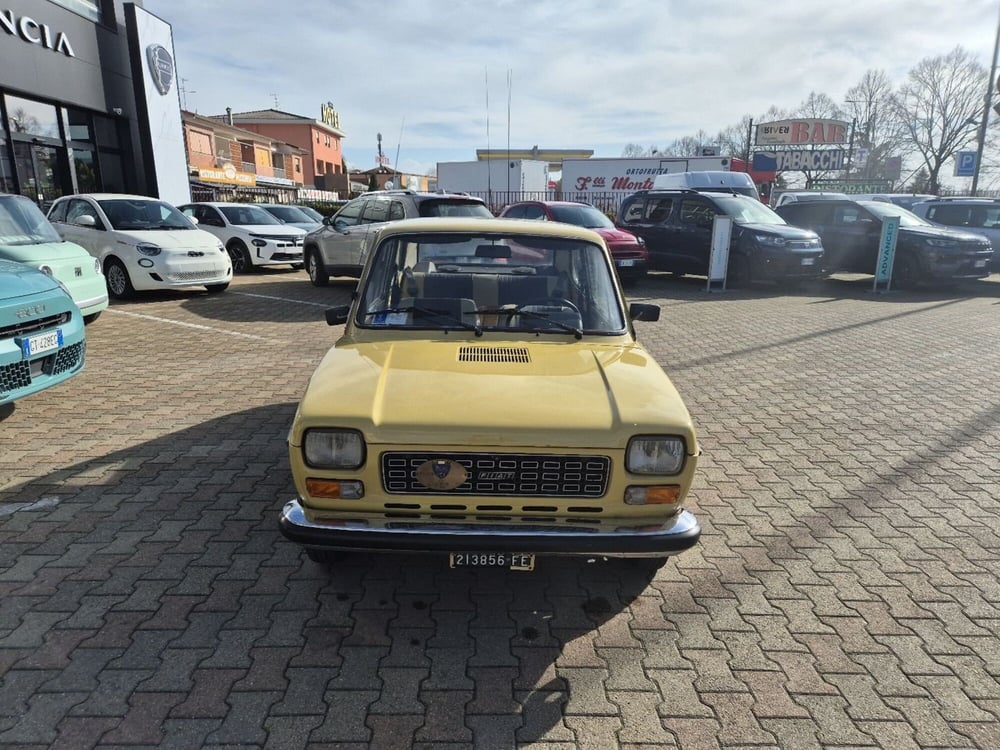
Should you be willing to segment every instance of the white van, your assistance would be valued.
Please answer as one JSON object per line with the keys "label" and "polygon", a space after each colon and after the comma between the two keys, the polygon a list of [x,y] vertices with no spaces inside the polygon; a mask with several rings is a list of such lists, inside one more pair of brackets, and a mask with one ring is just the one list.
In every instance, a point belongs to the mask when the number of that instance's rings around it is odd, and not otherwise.
{"label": "white van", "polygon": [[840,192],[832,192],[801,190],[802,191],[790,190],[786,190],[776,194],[773,207],[776,208],[789,203],[796,202],[826,200],[846,200],[857,199],[856,197]]}
{"label": "white van", "polygon": [[718,171],[689,171],[684,172],[661,174],[654,178],[653,189],[686,189],[707,192],[733,192],[745,195],[759,200],[759,194],[749,174],[742,172]]}

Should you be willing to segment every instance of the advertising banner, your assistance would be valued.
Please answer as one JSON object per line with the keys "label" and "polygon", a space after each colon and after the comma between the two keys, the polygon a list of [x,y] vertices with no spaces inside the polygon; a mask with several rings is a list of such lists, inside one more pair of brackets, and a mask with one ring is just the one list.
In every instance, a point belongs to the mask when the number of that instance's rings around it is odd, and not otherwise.
{"label": "advertising banner", "polygon": [[733,221],[733,217],[721,215],[715,215],[713,223],[709,271],[707,288],[711,292],[713,283],[721,283],[724,289],[726,279]]}
{"label": "advertising banner", "polygon": [[191,200],[187,161],[181,116],[171,25],[132,3],[125,3],[126,19],[141,142],[147,164],[151,165],[152,183],[148,188],[153,195],[175,205],[186,203]]}
{"label": "advertising banner", "polygon": [[900,216],[892,216],[884,218],[880,240],[875,279],[873,288],[877,290],[880,284],[884,284],[887,291],[891,282],[892,270],[900,220]]}
{"label": "advertising banner", "polygon": [[809,171],[840,170],[845,168],[847,160],[847,152],[842,149],[802,150],[787,149],[767,152],[756,152],[753,156],[753,167],[755,171]]}
{"label": "advertising banner", "polygon": [[804,119],[791,119],[759,124],[756,128],[755,144],[760,145],[844,144],[848,142],[848,122],[838,120],[802,118]]}

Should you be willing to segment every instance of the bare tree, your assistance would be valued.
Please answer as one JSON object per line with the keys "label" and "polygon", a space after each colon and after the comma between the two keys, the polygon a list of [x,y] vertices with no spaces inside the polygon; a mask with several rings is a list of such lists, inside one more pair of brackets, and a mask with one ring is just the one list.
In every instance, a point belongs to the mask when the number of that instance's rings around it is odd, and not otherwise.
{"label": "bare tree", "polygon": [[847,115],[851,117],[854,130],[853,143],[855,154],[863,149],[868,156],[857,168],[857,175],[869,179],[879,177],[897,180],[899,175],[886,172],[886,159],[900,154],[906,141],[906,134],[894,112],[894,94],[892,84],[883,70],[868,70],[857,84],[846,91],[845,108]]}
{"label": "bare tree", "polygon": [[657,153],[659,150],[656,146],[644,147],[634,143],[629,143],[623,148],[622,155],[623,158],[638,158],[651,156]]}
{"label": "bare tree", "polygon": [[982,93],[984,80],[988,75],[984,67],[959,45],[946,55],[924,58],[909,73],[907,81],[902,85],[896,95],[893,109],[900,129],[905,133],[910,146],[922,161],[927,170],[929,192],[937,193],[940,187],[940,174],[943,166],[956,151],[976,141],[980,118],[984,116]]}

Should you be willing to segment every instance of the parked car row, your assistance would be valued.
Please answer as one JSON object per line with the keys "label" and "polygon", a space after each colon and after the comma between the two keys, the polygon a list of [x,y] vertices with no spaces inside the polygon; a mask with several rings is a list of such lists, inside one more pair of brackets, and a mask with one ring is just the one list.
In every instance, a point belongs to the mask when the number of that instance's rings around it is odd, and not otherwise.
{"label": "parked car row", "polygon": [[[887,200],[857,201],[831,194],[794,194],[774,211],[745,196],[695,190],[653,190],[636,193],[624,200],[616,223],[645,239],[651,268],[682,274],[708,274],[714,217],[730,216],[733,220],[727,278],[733,285],[756,281],[793,282],[840,272],[875,274],[883,221],[890,216],[901,217],[893,271],[896,284],[915,285],[987,277],[994,248],[988,238],[980,234],[935,224]],[[940,210],[929,204],[927,211]]]}

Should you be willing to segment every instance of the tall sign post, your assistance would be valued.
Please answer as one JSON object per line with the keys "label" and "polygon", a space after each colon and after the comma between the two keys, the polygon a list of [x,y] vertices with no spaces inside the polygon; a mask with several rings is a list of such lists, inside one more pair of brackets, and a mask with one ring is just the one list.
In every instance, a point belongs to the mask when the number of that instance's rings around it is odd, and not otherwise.
{"label": "tall sign post", "polygon": [[[980,169],[986,137],[994,78],[996,74],[998,49],[1000,51],[1000,18],[998,24],[991,64],[991,69],[984,101],[983,111],[980,120],[977,142],[976,159],[970,194],[976,197],[978,185]],[[1000,90],[1000,79],[996,85]]]}
{"label": "tall sign post", "polygon": [[879,292],[886,292],[890,290],[894,257],[900,222],[900,216],[890,216],[883,220],[876,266],[876,272],[872,291]]}

